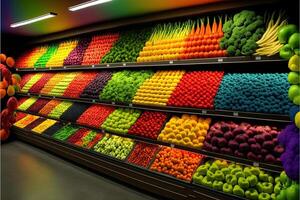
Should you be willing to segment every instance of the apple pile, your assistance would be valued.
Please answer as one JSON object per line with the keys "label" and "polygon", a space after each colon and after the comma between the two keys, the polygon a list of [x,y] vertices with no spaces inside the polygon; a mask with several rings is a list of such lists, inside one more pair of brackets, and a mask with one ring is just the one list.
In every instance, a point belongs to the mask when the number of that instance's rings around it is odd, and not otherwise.
{"label": "apple pile", "polygon": [[256,73],[229,73],[224,76],[219,90],[216,96],[215,101],[215,107],[216,109],[244,111],[248,112],[269,113],[284,114],[288,114],[291,106],[292,105],[288,98],[287,92],[289,88],[289,84],[287,80],[287,73],[262,73],[264,74]]}
{"label": "apple pile", "polygon": [[97,144],[93,147],[94,151],[122,160],[125,160],[133,148],[134,146],[134,142],[132,139],[120,137],[119,136],[106,134]]}
{"label": "apple pile", "polygon": [[79,130],[80,129],[71,125],[67,125],[65,126],[57,131],[57,132],[54,133],[52,137],[56,139],[64,141],[68,139],[68,138]]}
{"label": "apple pile", "polygon": [[68,73],[64,73],[64,77],[58,82],[55,85],[52,89],[48,94],[50,95],[57,96],[62,96],[64,92],[72,80],[76,79],[76,76],[80,74],[79,72],[72,72]]}
{"label": "apple pile", "polygon": [[163,71],[157,71],[150,79],[146,80],[145,81],[139,88],[136,93],[133,100],[133,103],[140,104],[160,105],[165,106],[167,103],[172,93],[179,82],[183,76],[185,72],[186,71],[180,70],[165,70]]}
{"label": "apple pile", "polygon": [[53,99],[49,101],[39,112],[39,114],[43,115],[44,116],[48,116],[49,112],[50,114],[52,110],[63,101]]}
{"label": "apple pile", "polygon": [[[111,78],[112,76],[112,72],[108,71],[102,71],[98,73],[97,74],[92,81],[90,81],[88,85],[84,88],[83,89],[80,95],[81,98],[91,98],[98,99],[100,94],[107,83]],[[76,82],[78,81],[76,80],[75,80]]]}
{"label": "apple pile", "polygon": [[132,101],[135,94],[138,89],[143,82],[148,79],[153,75],[153,72],[144,70],[136,71],[123,70],[118,72],[114,73],[112,77],[102,91],[100,95],[100,100],[103,100],[119,102],[126,102],[128,103]]}
{"label": "apple pile", "polygon": [[[28,91],[31,93],[36,93],[36,94],[40,93],[40,92],[44,86],[55,74],[53,73],[44,73],[41,78],[30,87]],[[24,92],[23,88],[22,87],[22,92]]]}
{"label": "apple pile", "polygon": [[90,43],[88,47],[85,51],[82,63],[82,65],[88,65],[99,64],[103,56],[108,53],[111,48],[118,39],[119,37],[119,33],[112,33],[114,34],[109,34],[93,36]]}
{"label": "apple pile", "polygon": [[201,148],[205,139],[205,137],[209,128],[210,122],[211,124],[211,119],[209,118],[204,119],[194,115],[183,114],[181,118],[177,116],[173,116],[159,135],[158,140],[166,142],[173,144],[195,148]]}
{"label": "apple pile", "polygon": [[224,72],[220,72],[216,71],[217,72],[207,71],[194,71],[190,72],[186,72],[179,83],[169,99],[167,105],[174,106],[194,107],[199,108],[213,108],[214,104],[214,99],[216,95],[222,80]]}
{"label": "apple pile", "polygon": [[56,51],[58,48],[58,44],[51,44],[53,45],[49,45],[46,52],[38,58],[38,60],[34,63],[34,67],[37,68],[45,68],[46,64],[48,61]]}
{"label": "apple pile", "polygon": [[33,75],[26,83],[22,88],[21,90],[23,93],[27,93],[32,86],[40,80],[42,79],[43,73],[37,73]]}
{"label": "apple pile", "polygon": [[49,119],[47,119],[40,124],[32,129],[32,131],[36,133],[41,134],[45,131],[50,128],[56,124],[57,124],[59,123],[55,120]]}
{"label": "apple pile", "polygon": [[237,164],[219,160],[209,160],[198,167],[196,171],[193,176],[193,181],[198,184],[208,187],[212,188],[216,190],[253,200],[267,200],[276,199],[276,195],[278,192],[278,187],[276,187],[277,183],[281,181],[279,177],[274,178],[271,174],[264,171],[257,167],[251,166],[244,166]]}
{"label": "apple pile", "polygon": [[78,44],[78,40],[68,40],[60,43],[58,48],[52,56],[48,61],[46,65],[46,67],[59,67],[63,66],[64,62],[64,60],[69,54],[77,45]]}
{"label": "apple pile", "polygon": [[91,38],[90,37],[86,37],[84,38],[80,38],[77,45],[70,53],[67,58],[64,59],[64,61],[63,65],[81,65],[81,63],[82,63],[85,51],[88,47],[90,42],[91,42]]}
{"label": "apple pile", "polygon": [[73,103],[68,101],[63,101],[55,107],[48,115],[48,117],[51,117],[55,119],[59,119],[62,114],[71,107]]}
{"label": "apple pile", "polygon": [[182,180],[191,182],[192,177],[193,173],[201,161],[203,157],[201,154],[198,154],[174,148],[166,147],[162,147],[161,149],[156,155],[155,159],[150,168],[150,170],[151,170],[170,175]]}
{"label": "apple pile", "polygon": [[251,125],[247,123],[242,123],[238,124],[233,122],[228,122],[220,121],[215,123],[211,126],[209,131],[206,137],[203,148],[209,151],[231,155],[235,155],[236,156],[258,161],[264,161],[273,163],[276,162],[280,162],[280,155],[283,153],[284,149],[281,145],[279,145],[277,137],[280,132],[280,130],[275,127],[254,125]]}
{"label": "apple pile", "polygon": [[127,159],[127,162],[140,166],[147,168],[149,165],[153,157],[159,148],[157,145],[149,144],[141,142],[138,142],[130,154]]}
{"label": "apple pile", "polygon": [[102,128],[108,132],[122,134],[126,134],[130,128],[136,121],[139,117],[141,113],[142,112],[138,110],[128,109],[118,108],[108,116],[104,123],[101,125],[101,129]]}
{"label": "apple pile", "polygon": [[40,98],[38,99],[27,109],[26,110],[26,111],[34,113],[38,113],[50,100],[48,99],[44,99]]}
{"label": "apple pile", "polygon": [[158,112],[146,111],[144,112],[143,112],[134,125],[128,130],[128,134],[136,135],[153,139],[156,139],[159,133],[167,119],[167,115],[166,113]]}
{"label": "apple pile", "polygon": [[78,98],[80,97],[80,95],[82,92],[92,80],[94,80],[97,75],[97,73],[95,72],[87,72],[83,73],[83,72],[78,75],[73,80],[68,86],[64,92],[63,96],[65,97]]}
{"label": "apple pile", "polygon": [[77,120],[76,122],[79,124],[92,127],[99,128],[103,123],[106,119],[115,109],[114,107],[99,105],[96,104],[91,106],[83,112]]}
{"label": "apple pile", "polygon": [[19,110],[25,111],[31,106],[39,99],[35,97],[29,97],[31,98],[27,98],[23,103],[19,104],[18,109]]}

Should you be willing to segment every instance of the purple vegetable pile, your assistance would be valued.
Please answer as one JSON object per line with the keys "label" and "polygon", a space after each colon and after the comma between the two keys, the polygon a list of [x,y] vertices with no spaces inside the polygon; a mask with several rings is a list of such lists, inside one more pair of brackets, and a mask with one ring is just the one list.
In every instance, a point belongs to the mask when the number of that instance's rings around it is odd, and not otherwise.
{"label": "purple vegetable pile", "polygon": [[91,38],[84,38],[80,39],[77,45],[71,52],[68,57],[64,60],[64,65],[81,65],[81,63],[82,63],[85,51],[88,47],[91,40]]}

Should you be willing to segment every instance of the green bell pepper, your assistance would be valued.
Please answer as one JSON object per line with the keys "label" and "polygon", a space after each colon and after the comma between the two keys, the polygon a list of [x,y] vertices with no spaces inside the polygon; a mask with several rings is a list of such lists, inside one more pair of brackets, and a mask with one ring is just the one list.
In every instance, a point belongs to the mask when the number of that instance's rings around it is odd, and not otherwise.
{"label": "green bell pepper", "polygon": [[235,175],[230,174],[225,176],[227,177],[225,178],[226,182],[227,183],[233,185],[233,186],[237,184],[237,179]]}
{"label": "green bell pepper", "polygon": [[256,189],[252,188],[248,188],[250,189],[246,190],[245,195],[247,199],[253,200],[257,200],[258,199],[258,195],[259,195]]}
{"label": "green bell pepper", "polygon": [[281,190],[279,195],[276,196],[276,200],[287,200],[286,195],[286,190],[282,189],[284,190]]}
{"label": "green bell pepper", "polygon": [[247,177],[252,175],[251,171],[251,167],[245,167],[243,171],[246,177]]}
{"label": "green bell pepper", "polygon": [[277,196],[283,188],[281,183],[280,182],[278,183],[274,186],[274,192]]}
{"label": "green bell pepper", "polygon": [[244,191],[239,185],[235,185],[233,189],[233,194],[237,195],[238,196],[244,197]]}
{"label": "green bell pepper", "polygon": [[213,163],[209,168],[208,170],[214,173],[219,169],[218,165],[215,163]]}
{"label": "green bell pepper", "polygon": [[258,197],[258,200],[270,200],[271,199],[271,195],[267,193],[260,193]]}
{"label": "green bell pepper", "polygon": [[245,176],[244,172],[240,171],[241,172],[237,172],[235,175],[237,178],[238,179],[242,177],[243,178],[245,178]]}
{"label": "green bell pepper", "polygon": [[286,189],[286,196],[288,200],[299,200],[299,184],[293,183],[291,186]]}
{"label": "green bell pepper", "polygon": [[193,179],[196,183],[201,184],[202,184],[202,181],[204,177],[201,175],[195,175],[197,176],[193,176]]}
{"label": "green bell pepper", "polygon": [[209,166],[207,165],[201,165],[197,170],[197,172],[201,175],[205,176],[207,173]]}
{"label": "green bell pepper", "polygon": [[268,174],[266,174],[262,172],[260,172],[259,175],[259,180],[263,182],[268,182],[268,176],[269,178]]}
{"label": "green bell pepper", "polygon": [[282,171],[280,174],[280,179],[281,183],[285,184],[288,180],[289,179],[288,176],[287,176],[285,171]]}
{"label": "green bell pepper", "polygon": [[223,186],[222,190],[223,188],[223,192],[228,193],[232,193],[233,187],[231,184],[225,183],[224,182]]}
{"label": "green bell pepper", "polygon": [[212,185],[213,189],[217,190],[222,191],[223,187],[223,183],[224,182],[220,181],[215,180],[213,183],[213,187]]}
{"label": "green bell pepper", "polygon": [[280,178],[281,177],[276,177],[275,180],[276,185],[277,183],[281,183]]}
{"label": "green bell pepper", "polygon": [[268,182],[274,184],[274,178],[273,177],[269,175],[268,178]]}
{"label": "green bell pepper", "polygon": [[260,193],[267,193],[272,194],[273,192],[273,184],[268,182],[265,182],[261,183],[261,182],[257,184],[257,188]]}
{"label": "green bell pepper", "polygon": [[206,175],[202,180],[202,185],[212,188],[212,186],[213,182],[209,180],[208,179]]}
{"label": "green bell pepper", "polygon": [[246,178],[242,177],[238,178],[238,184],[241,188],[246,189],[250,188],[249,187],[249,183]]}
{"label": "green bell pepper", "polygon": [[207,180],[212,181],[216,180],[215,179],[215,177],[214,172],[210,171],[207,171],[207,177],[206,175],[207,179]]}
{"label": "green bell pepper", "polygon": [[271,200],[276,200],[276,195],[277,194],[273,193],[271,195]]}
{"label": "green bell pepper", "polygon": [[214,176],[215,180],[222,181],[223,181],[225,177],[222,171],[221,170],[217,170],[214,174]]}
{"label": "green bell pepper", "polygon": [[260,172],[260,169],[257,167],[251,167],[250,172],[254,175],[259,176]]}
{"label": "green bell pepper", "polygon": [[258,184],[258,180],[257,176],[253,175],[251,175],[246,178],[249,183],[250,186],[252,187],[256,186],[257,182]]}
{"label": "green bell pepper", "polygon": [[240,168],[235,168],[231,170],[231,174],[235,175],[237,172],[242,172],[242,169]]}
{"label": "green bell pepper", "polygon": [[225,175],[230,174],[231,170],[230,169],[226,167],[227,168],[222,168],[221,171],[223,172],[224,176],[227,176]]}

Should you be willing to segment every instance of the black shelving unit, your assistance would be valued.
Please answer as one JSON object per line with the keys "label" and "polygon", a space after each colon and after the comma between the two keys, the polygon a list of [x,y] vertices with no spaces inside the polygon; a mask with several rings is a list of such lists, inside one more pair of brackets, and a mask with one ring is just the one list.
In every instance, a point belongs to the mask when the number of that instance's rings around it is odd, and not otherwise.
{"label": "black shelving unit", "polygon": [[68,121],[63,120],[46,116],[36,113],[26,111],[18,110],[18,112],[21,112],[38,116],[55,120],[60,122],[64,124],[71,124],[75,126],[81,126],[95,131],[101,133],[106,133],[119,136],[133,139],[139,141],[153,144],[167,146],[184,150],[201,154],[210,157],[220,159],[224,159],[233,162],[241,163],[241,164],[253,166],[257,166],[265,170],[271,171],[277,173],[281,173],[279,172],[283,171],[283,167],[279,164],[272,164],[260,161],[256,161],[250,160],[246,158],[237,157],[233,155],[230,155],[212,152],[205,150],[201,149],[197,149],[173,144],[161,141],[143,137],[135,135],[127,134],[122,134],[105,131],[104,129],[87,126]]}

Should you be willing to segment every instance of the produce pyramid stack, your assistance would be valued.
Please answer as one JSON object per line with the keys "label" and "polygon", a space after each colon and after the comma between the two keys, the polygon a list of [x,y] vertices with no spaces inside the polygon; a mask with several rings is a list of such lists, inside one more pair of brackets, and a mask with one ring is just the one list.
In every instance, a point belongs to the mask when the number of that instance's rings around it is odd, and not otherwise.
{"label": "produce pyramid stack", "polygon": [[167,103],[167,105],[172,106],[190,107],[201,108],[210,108],[210,109],[214,107],[214,99],[217,93],[223,77],[224,72],[200,71],[193,71],[185,73],[172,94]]}
{"label": "produce pyramid stack", "polygon": [[28,92],[31,87],[42,78],[43,74],[41,73],[36,73],[38,74],[34,74],[28,81],[21,89],[21,91],[25,93]]}
{"label": "produce pyramid stack", "polygon": [[180,54],[183,50],[185,46],[185,42],[184,42],[186,38],[190,32],[192,27],[191,20],[183,23],[180,22],[172,24],[173,23],[164,24],[160,24],[155,27],[153,32],[143,49],[139,54],[137,61],[138,62],[158,61],[161,60],[175,60],[180,58]]}
{"label": "produce pyramid stack", "polygon": [[30,87],[29,92],[32,93],[40,93],[40,92],[48,81],[56,74],[53,73],[43,73],[41,78],[33,85]]}
{"label": "produce pyramid stack", "polygon": [[144,46],[146,42],[149,38],[152,30],[150,29],[143,29],[139,30],[135,29],[136,30],[127,31],[120,33],[120,37],[107,54],[102,58],[101,63],[107,63],[128,62],[136,62],[140,51],[141,51]]}
{"label": "produce pyramid stack", "polygon": [[[83,73],[79,73],[68,86],[64,92],[63,96],[67,97],[78,98],[80,97],[80,95],[87,86],[89,84],[94,80],[98,73],[94,72],[87,72]],[[95,98],[97,98],[96,96]]]}
{"label": "produce pyramid stack", "polygon": [[34,67],[37,68],[45,68],[46,64],[51,57],[56,51],[58,47],[58,44],[51,44],[53,45],[49,45],[47,51],[35,62]]}
{"label": "produce pyramid stack", "polygon": [[177,116],[173,116],[170,120],[166,125],[160,134],[159,133],[158,140],[159,140],[173,144],[176,144],[182,146],[186,146],[194,148],[202,148],[211,120],[210,118],[206,118],[206,119],[198,117],[195,115],[191,115],[183,114],[181,118]]}
{"label": "produce pyramid stack", "polygon": [[167,103],[172,93],[179,82],[183,76],[185,72],[186,71],[180,70],[172,70],[168,71],[157,71],[151,78],[146,80],[139,88],[136,93],[133,100],[133,103],[140,104],[161,105],[165,106]]}
{"label": "produce pyramid stack", "polygon": [[48,94],[50,95],[57,96],[62,96],[65,90],[68,86],[71,81],[79,74],[81,73],[79,72],[72,72],[68,73],[65,73],[64,77],[56,84]]}
{"label": "produce pyramid stack", "polygon": [[62,114],[71,106],[72,106],[72,102],[63,101],[55,107],[48,115],[50,117],[57,119],[59,119]]}
{"label": "produce pyramid stack", "polygon": [[52,110],[63,101],[55,100],[54,99],[50,101],[39,111],[39,114],[44,116],[48,116],[49,112],[50,114]]}
{"label": "produce pyramid stack", "polygon": [[46,65],[46,67],[59,67],[63,66],[64,62],[64,60],[69,54],[76,46],[78,42],[78,40],[68,40],[70,41],[65,41],[60,43],[58,48],[57,50],[52,56],[49,60]]}
{"label": "produce pyramid stack", "polygon": [[77,45],[71,52],[65,60],[64,58],[64,65],[81,65],[83,59],[84,53],[88,46],[91,40],[90,36],[89,38],[80,38]]}
{"label": "produce pyramid stack", "polygon": [[83,60],[81,64],[84,65],[88,65],[99,64],[103,56],[107,54],[114,44],[118,39],[119,38],[119,34],[117,33],[113,33],[115,34],[110,34],[93,36],[91,41],[89,45],[84,54]]}
{"label": "produce pyramid stack", "polygon": [[50,93],[51,91],[55,86],[55,85],[61,81],[67,73],[57,73],[45,84],[40,93],[42,94],[46,94],[46,95]]}
{"label": "produce pyramid stack", "polygon": [[118,72],[114,73],[112,77],[102,91],[100,95],[100,99],[102,100],[106,100],[120,102],[131,102],[137,90],[144,81],[150,78],[153,74],[153,72],[151,71],[142,70],[138,71],[133,71],[125,70]]}
{"label": "produce pyramid stack", "polygon": [[38,47],[34,53],[32,53],[32,56],[28,57],[27,66],[25,67],[32,68],[34,67],[34,65],[43,54],[46,53],[46,52],[48,48],[48,46],[40,46],[42,47]]}

